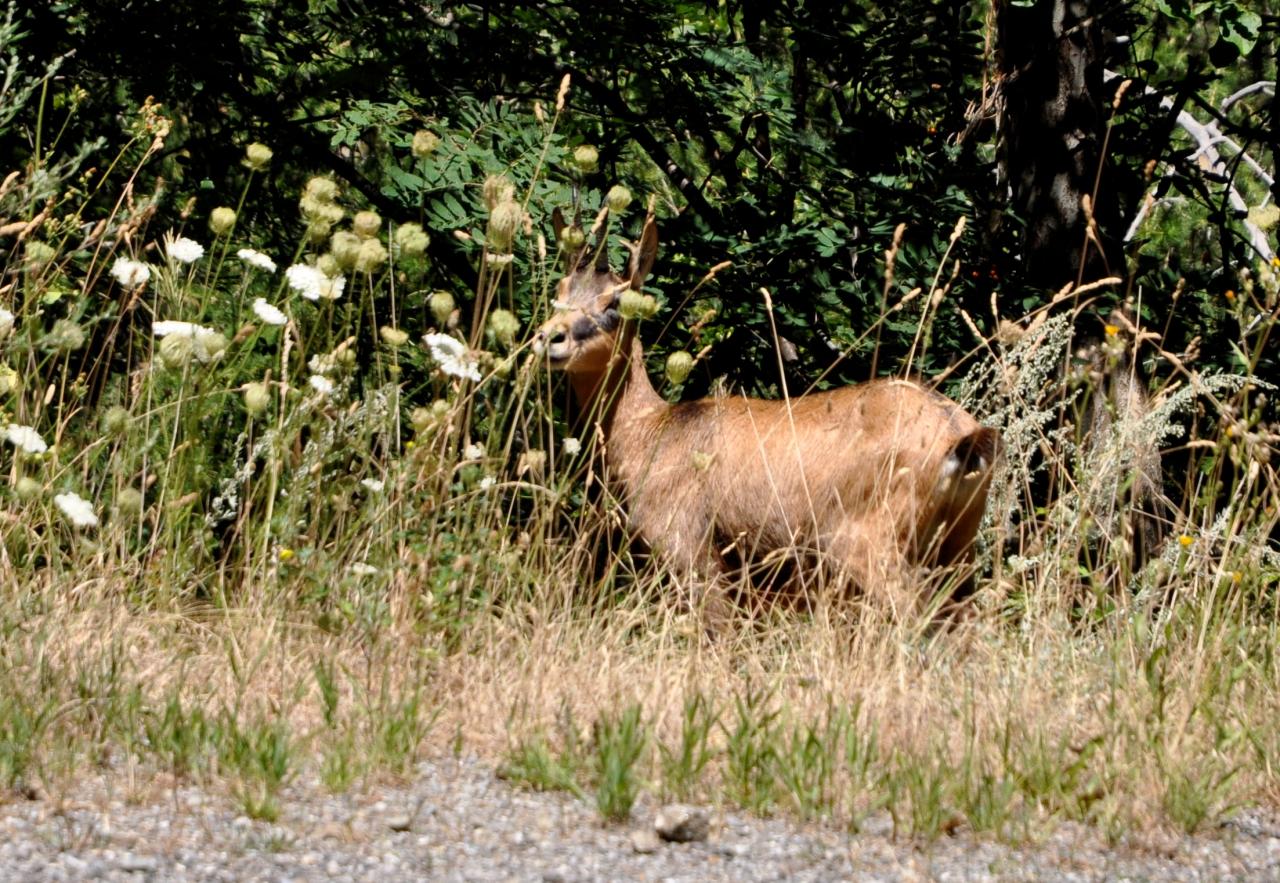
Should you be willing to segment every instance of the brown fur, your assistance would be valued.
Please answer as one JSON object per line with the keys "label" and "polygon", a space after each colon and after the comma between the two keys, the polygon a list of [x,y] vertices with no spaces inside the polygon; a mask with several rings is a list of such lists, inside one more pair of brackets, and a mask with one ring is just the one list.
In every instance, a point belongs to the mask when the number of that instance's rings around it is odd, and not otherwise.
{"label": "brown fur", "polygon": [[[816,553],[828,574],[850,579],[866,594],[882,597],[901,612],[916,605],[919,592],[906,585],[915,566],[967,565],[986,498],[999,438],[952,401],[909,380],[880,380],[783,402],[725,396],[671,406],[656,393],[645,372],[643,353],[632,324],[608,315],[626,288],[639,290],[657,252],[656,228],[650,218],[634,251],[627,279],[616,275],[604,263],[573,255],[574,270],[559,284],[557,314],[540,329],[538,341],[552,365],[567,372],[580,404],[602,430],[608,475],[627,505],[631,526],[679,576],[708,578],[723,589],[727,558],[746,562],[780,551]],[[586,318],[600,330],[584,339],[571,333]]]}

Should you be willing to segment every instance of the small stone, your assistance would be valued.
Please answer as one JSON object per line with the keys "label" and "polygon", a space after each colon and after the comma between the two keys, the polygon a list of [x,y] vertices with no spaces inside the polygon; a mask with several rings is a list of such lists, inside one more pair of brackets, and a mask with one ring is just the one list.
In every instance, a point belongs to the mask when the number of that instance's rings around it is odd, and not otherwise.
{"label": "small stone", "polygon": [[118,870],[128,873],[154,873],[159,868],[159,863],[155,857],[126,854],[120,858],[116,864]]}
{"label": "small stone", "polygon": [[704,810],[680,804],[673,804],[662,808],[655,817],[654,828],[658,836],[669,842],[685,843],[705,840],[708,836],[710,824],[708,815]]}
{"label": "small stone", "polygon": [[660,841],[658,835],[652,830],[645,828],[632,832],[631,837],[631,844],[634,852],[638,854],[651,854],[657,851],[660,846]]}
{"label": "small stone", "polygon": [[391,831],[401,832],[405,832],[411,829],[413,822],[413,816],[407,813],[389,816],[386,822]]}

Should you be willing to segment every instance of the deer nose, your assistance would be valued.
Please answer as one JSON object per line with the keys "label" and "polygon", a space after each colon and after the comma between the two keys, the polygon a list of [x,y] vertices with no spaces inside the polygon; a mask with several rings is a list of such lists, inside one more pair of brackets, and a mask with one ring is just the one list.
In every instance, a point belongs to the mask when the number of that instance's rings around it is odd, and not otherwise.
{"label": "deer nose", "polygon": [[560,344],[565,341],[566,335],[563,329],[556,328],[554,329],[545,329],[539,330],[535,336],[533,343],[534,352],[539,355],[546,355],[549,346]]}

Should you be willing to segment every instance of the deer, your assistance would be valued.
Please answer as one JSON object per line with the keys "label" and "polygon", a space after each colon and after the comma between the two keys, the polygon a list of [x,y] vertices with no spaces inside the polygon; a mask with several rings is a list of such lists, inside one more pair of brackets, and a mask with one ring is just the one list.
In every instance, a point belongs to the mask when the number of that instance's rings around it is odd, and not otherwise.
{"label": "deer", "polygon": [[[594,248],[585,235],[571,237],[582,244],[565,254],[567,272],[557,283],[553,313],[534,335],[533,350],[552,370],[566,375],[581,414],[602,443],[606,481],[623,504],[630,529],[686,588],[686,599],[703,613],[710,632],[718,631],[734,613],[732,563],[808,551],[826,578],[887,602],[892,616],[907,616],[924,602],[916,574],[939,567],[960,569],[959,586],[972,579],[973,551],[1000,446],[1000,436],[947,397],[910,379],[884,378],[778,401],[726,394],[671,405],[658,393],[648,376],[636,321],[622,317],[618,307],[623,292],[641,291],[658,253],[658,231],[651,212],[637,241],[626,244],[631,254],[623,276],[611,270],[605,234]],[[559,209],[552,213],[556,236],[563,243],[567,225]]]}

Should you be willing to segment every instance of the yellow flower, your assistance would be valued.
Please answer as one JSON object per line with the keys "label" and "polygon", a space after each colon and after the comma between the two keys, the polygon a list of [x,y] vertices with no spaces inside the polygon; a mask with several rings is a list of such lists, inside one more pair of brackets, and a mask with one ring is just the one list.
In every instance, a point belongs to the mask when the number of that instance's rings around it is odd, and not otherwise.
{"label": "yellow flower", "polygon": [[1280,256],[1274,256],[1271,260],[1271,266],[1274,268],[1280,269]]}
{"label": "yellow flower", "polygon": [[1183,534],[1178,537],[1179,544],[1185,548],[1191,546],[1193,542],[1193,539],[1190,535]]}
{"label": "yellow flower", "polygon": [[1113,337],[1119,334],[1120,329],[1118,326],[1111,324],[1104,325],[1104,333],[1109,337]]}
{"label": "yellow flower", "polygon": [[1225,293],[1225,297],[1228,302],[1234,302],[1236,295],[1233,290],[1228,289]]}
{"label": "yellow flower", "polygon": [[290,548],[282,548],[279,552],[279,560],[285,563],[295,557],[295,553]]}

